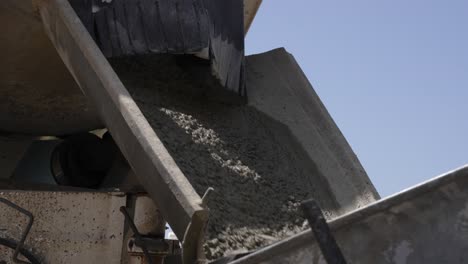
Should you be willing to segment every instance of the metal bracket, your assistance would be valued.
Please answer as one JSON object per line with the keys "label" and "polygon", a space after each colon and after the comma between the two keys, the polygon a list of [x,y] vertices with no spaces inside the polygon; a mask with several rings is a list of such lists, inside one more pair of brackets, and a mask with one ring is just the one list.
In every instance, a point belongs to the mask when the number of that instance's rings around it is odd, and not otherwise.
{"label": "metal bracket", "polygon": [[323,256],[328,264],[345,264],[347,263],[335,239],[323,214],[321,209],[318,204],[315,200],[312,199],[302,202],[301,206],[305,216],[307,219],[315,236],[315,238],[321,250]]}
{"label": "metal bracket", "polygon": [[26,227],[22,233],[21,238],[16,247],[14,253],[12,257],[12,261],[16,263],[26,264],[30,264],[29,262],[23,261],[17,258],[20,252],[29,233],[34,221],[34,217],[32,213],[23,208],[8,200],[3,198],[0,198],[0,203],[2,203],[16,210],[25,215],[29,218],[29,221]]}
{"label": "metal bracket", "polygon": [[204,194],[202,198],[202,204],[205,206],[207,206],[208,199],[209,199],[211,195],[214,190],[214,188],[212,187],[208,187]]}
{"label": "metal bracket", "polygon": [[125,218],[127,221],[135,236],[135,243],[140,247],[141,247],[146,258],[148,264],[153,264],[153,263],[152,259],[144,242],[143,238],[139,232],[133,220],[129,214],[124,206],[122,206],[121,208],[120,206],[120,211],[124,214]]}

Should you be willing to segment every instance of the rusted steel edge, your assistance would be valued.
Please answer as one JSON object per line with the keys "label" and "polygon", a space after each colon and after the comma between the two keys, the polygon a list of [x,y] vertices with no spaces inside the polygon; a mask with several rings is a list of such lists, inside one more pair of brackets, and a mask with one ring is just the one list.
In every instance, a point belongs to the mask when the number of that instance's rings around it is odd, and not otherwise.
{"label": "rusted steel edge", "polygon": [[100,116],[112,135],[120,149],[149,195],[157,204],[163,215],[179,238],[183,238],[182,247],[184,263],[192,263],[203,257],[198,254],[208,217],[208,210],[202,203],[201,199],[168,152],[145,118],[140,110],[81,22],[67,0],[32,0],[41,18],[46,32],[63,61],[86,96],[97,109]]}

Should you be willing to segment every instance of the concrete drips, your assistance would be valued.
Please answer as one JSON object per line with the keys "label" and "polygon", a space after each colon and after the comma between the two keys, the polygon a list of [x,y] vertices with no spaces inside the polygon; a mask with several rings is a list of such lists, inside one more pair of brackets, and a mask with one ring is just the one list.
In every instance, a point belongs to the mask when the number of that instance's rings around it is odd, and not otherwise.
{"label": "concrete drips", "polygon": [[209,188],[213,186],[214,190],[209,200],[210,218],[205,246],[206,255],[210,259],[216,259],[225,255],[257,249],[306,229],[307,225],[299,209],[300,201],[313,197],[318,200],[323,208],[332,208],[336,205],[330,198],[322,177],[301,147],[285,126],[264,115],[248,105],[233,105],[214,101],[193,92],[197,90],[196,84],[175,64],[166,62],[162,63],[147,57],[138,59],[116,60],[111,61],[114,68],[154,130],[200,196]]}

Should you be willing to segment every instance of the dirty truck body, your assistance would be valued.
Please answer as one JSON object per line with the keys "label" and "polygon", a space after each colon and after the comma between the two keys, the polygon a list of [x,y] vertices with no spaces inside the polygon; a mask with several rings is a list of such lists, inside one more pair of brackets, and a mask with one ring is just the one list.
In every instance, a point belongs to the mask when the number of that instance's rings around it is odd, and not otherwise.
{"label": "dirty truck body", "polygon": [[[0,197],[30,212],[34,217],[31,230],[24,232],[27,220],[12,207],[0,214],[0,238],[9,237],[10,249],[0,246],[0,251],[14,258],[11,249],[17,247],[36,255],[41,263],[145,263],[148,253],[154,263],[177,261],[193,263],[206,261],[203,250],[206,227],[211,214],[206,202],[210,195],[197,192],[156,133],[109,62],[117,58],[151,57],[155,60],[176,62],[200,88],[183,91],[234,105],[248,105],[286,128],[324,180],[314,184],[327,191],[323,202],[332,201],[336,206],[329,208],[329,218],[360,216],[361,212],[372,211],[379,196],[355,155],[291,54],[282,49],[251,56],[244,56],[244,38],[261,2],[253,0],[180,0],[115,0],[111,1],[85,0],[9,0],[0,2],[0,23],[6,25],[0,46],[6,52],[0,67],[0,143],[5,156],[0,173]],[[299,256],[303,262],[324,263],[313,243],[313,236],[306,232],[237,260],[236,263],[298,263]],[[56,136],[47,165],[54,175],[54,184],[38,184],[20,180],[18,175],[33,165],[24,165],[33,145],[45,144],[44,136]],[[91,164],[103,162],[86,171],[68,159],[77,153],[69,150],[87,145],[98,146],[79,153]],[[96,167],[107,172],[107,178],[100,183],[70,180],[67,175],[96,175]],[[167,221],[180,243],[164,235]],[[348,238],[341,234],[336,237],[345,247],[345,255],[349,255]],[[98,138],[82,133],[97,129],[108,132]],[[169,65],[162,65],[157,73],[170,76]],[[104,159],[111,152],[114,162],[103,168]],[[463,181],[466,174],[463,169],[455,175]],[[362,232],[360,236],[371,240],[374,234]],[[377,263],[359,261],[357,255],[349,260],[354,263]],[[139,239],[138,233],[151,237],[150,241]],[[119,210],[132,212],[126,218]],[[397,263],[390,258],[379,263]],[[403,246],[412,246],[414,242],[408,240]],[[20,238],[28,235],[23,246]],[[455,208],[446,215],[460,212]],[[375,225],[384,225],[378,218]],[[465,199],[462,194],[453,199]],[[386,248],[398,247],[389,243]],[[137,225],[138,232],[131,227]]]}

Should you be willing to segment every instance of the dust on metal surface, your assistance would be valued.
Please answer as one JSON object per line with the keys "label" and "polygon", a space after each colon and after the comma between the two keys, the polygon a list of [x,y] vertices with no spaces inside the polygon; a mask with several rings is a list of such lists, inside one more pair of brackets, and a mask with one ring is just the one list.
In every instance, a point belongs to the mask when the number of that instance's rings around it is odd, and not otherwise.
{"label": "dust on metal surface", "polygon": [[[30,211],[36,217],[24,246],[32,252],[45,263],[120,263],[123,238],[124,219],[118,208],[126,204],[126,197],[120,193],[69,192],[44,192],[34,191],[30,192],[16,191],[0,191],[0,196]],[[4,237],[19,241],[21,233],[27,224],[28,219],[16,211],[5,206],[0,211],[0,237]],[[0,257],[11,255],[11,250],[0,248]]]}

